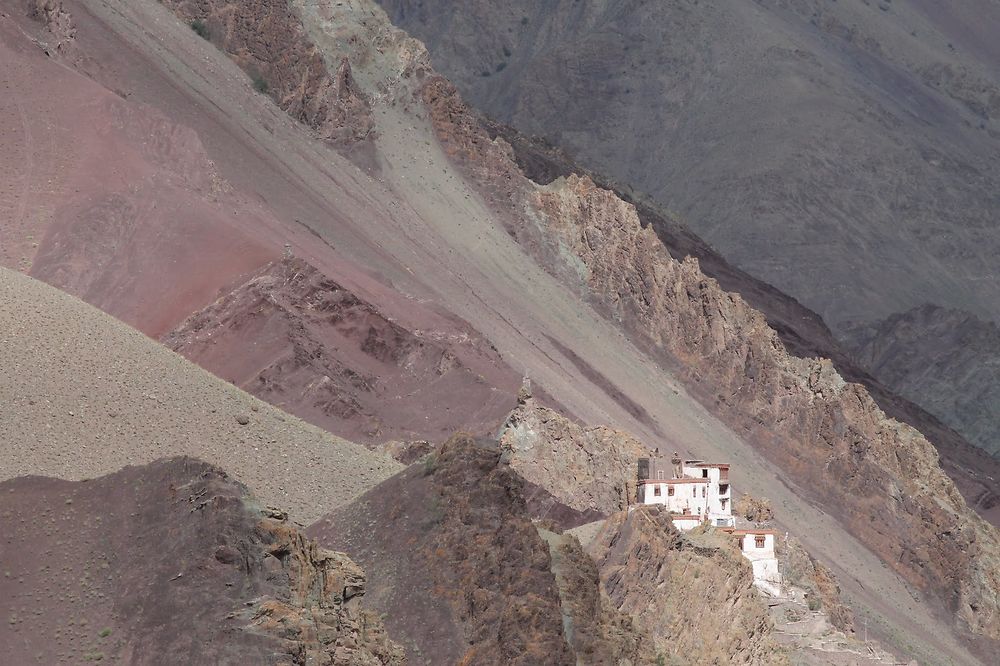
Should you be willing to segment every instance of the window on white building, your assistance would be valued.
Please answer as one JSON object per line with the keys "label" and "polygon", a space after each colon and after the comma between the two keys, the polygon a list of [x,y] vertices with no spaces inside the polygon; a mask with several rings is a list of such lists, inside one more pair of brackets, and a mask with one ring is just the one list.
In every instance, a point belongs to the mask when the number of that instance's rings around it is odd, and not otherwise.
{"label": "window on white building", "polygon": [[761,549],[765,547],[765,536],[761,535],[757,535],[755,538],[755,547]]}
{"label": "window on white building", "polygon": [[659,486],[657,485],[658,486],[654,486],[654,496],[660,496],[661,494],[661,490]]}
{"label": "window on white building", "polygon": [[674,487],[672,486],[668,486],[668,496],[674,496]]}

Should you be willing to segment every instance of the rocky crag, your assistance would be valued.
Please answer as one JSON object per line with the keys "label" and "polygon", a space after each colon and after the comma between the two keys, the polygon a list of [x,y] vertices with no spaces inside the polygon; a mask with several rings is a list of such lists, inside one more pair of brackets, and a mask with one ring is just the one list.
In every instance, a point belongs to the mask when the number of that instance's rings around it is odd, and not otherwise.
{"label": "rocky crag", "polygon": [[772,624],[766,607],[753,586],[753,570],[735,545],[720,533],[696,532],[683,535],[674,528],[671,518],[663,507],[650,505],[612,515],[587,549],[597,563],[603,588],[616,608],[631,615],[636,625],[651,637],[663,663],[718,664],[782,664],[786,660],[770,638]]}
{"label": "rocky crag", "polygon": [[631,616],[615,608],[608,597],[594,581],[599,580],[599,573],[594,561],[585,551],[575,536],[539,529],[539,533],[548,545],[552,572],[555,577],[561,603],[564,631],[576,655],[578,664],[638,665],[656,663],[657,657],[653,640],[639,630]]}
{"label": "rocky crag", "polygon": [[637,498],[636,467],[638,458],[649,453],[648,448],[629,434],[604,426],[584,427],[539,404],[528,394],[522,394],[516,409],[510,413],[500,431],[499,442],[506,462],[526,480],[545,489],[563,504],[582,512],[590,510],[605,515],[626,509]]}
{"label": "rocky crag", "polygon": [[376,578],[383,572],[388,577],[370,587],[368,599],[373,609],[387,614],[387,628],[402,642],[412,663],[525,664],[569,664],[576,663],[564,634],[559,596],[549,562],[548,549],[528,518],[518,476],[501,462],[496,446],[481,445],[469,436],[455,435],[430,456],[309,528],[309,533],[325,546],[345,550]]}
{"label": "rocky crag", "polygon": [[888,418],[861,385],[845,383],[828,360],[791,357],[763,316],[700,272],[696,259],[679,262],[670,257],[652,230],[641,228],[633,207],[584,178],[572,177],[536,191],[534,203],[563,245],[584,266],[583,277],[596,303],[634,334],[659,360],[684,378],[701,400],[755,444],[764,454],[828,504],[868,546],[915,585],[938,594],[975,631],[1000,639],[1000,616],[994,591],[1000,579],[1000,543],[995,530],[968,508],[952,481],[940,469],[936,450],[917,430]]}
{"label": "rocky crag", "polygon": [[292,3],[257,0],[250,2],[233,2],[225,0],[165,0],[165,4],[203,36],[223,49],[252,79],[256,89],[271,96],[282,109],[294,118],[313,128],[325,139],[347,146],[368,139],[373,131],[370,102],[354,83],[350,64],[345,57],[336,68],[328,67],[322,53],[309,38]]}
{"label": "rocky crag", "polygon": [[890,566],[916,586],[935,595],[974,632],[1000,639],[1000,602],[994,592],[1000,579],[1000,541],[995,530],[969,509],[954,483],[942,472],[936,450],[917,430],[888,417],[862,386],[845,382],[829,360],[792,356],[762,314],[703,274],[696,259],[673,259],[652,229],[641,226],[635,208],[585,177],[571,176],[540,187],[526,179],[513,162],[511,146],[501,139],[491,140],[450,84],[439,77],[430,79],[421,90],[441,141],[472,177],[481,180],[484,194],[516,228],[511,232],[550,272],[576,287],[665,367],[682,379],[699,399],[824,504]]}
{"label": "rocky crag", "polygon": [[386,626],[392,636],[404,645],[411,663],[512,664],[647,663],[644,642],[627,618],[602,601],[596,571],[574,538],[541,530],[550,538],[547,544],[530,518],[523,480],[503,459],[496,441],[474,439],[462,434],[454,436],[423,460],[310,527],[308,532],[324,545],[346,551],[373,576],[365,603],[386,615]]}
{"label": "rocky crag", "polygon": [[110,661],[134,664],[188,663],[193,664],[240,663],[340,666],[403,665],[401,649],[388,638],[377,615],[358,606],[367,584],[364,572],[344,554],[320,549],[291,524],[284,513],[261,508],[244,488],[219,469],[190,458],[172,458],[84,482],[69,482],[43,477],[23,477],[0,484],[2,497],[0,554],[5,574],[0,579],[0,639],[9,663]]}

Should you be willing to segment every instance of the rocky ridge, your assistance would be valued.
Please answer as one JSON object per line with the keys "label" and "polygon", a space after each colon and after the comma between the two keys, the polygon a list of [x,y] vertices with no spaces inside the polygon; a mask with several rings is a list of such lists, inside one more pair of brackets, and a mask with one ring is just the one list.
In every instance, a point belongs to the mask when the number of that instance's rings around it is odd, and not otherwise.
{"label": "rocky ridge", "polygon": [[544,488],[562,503],[580,512],[591,510],[606,515],[626,509],[637,497],[636,474],[637,458],[649,454],[649,449],[631,435],[605,426],[585,427],[575,423],[553,410],[538,404],[530,395],[522,395],[517,406],[508,416],[500,431],[499,441],[504,460],[526,480]]}
{"label": "rocky ridge", "polygon": [[[954,483],[942,472],[936,450],[918,431],[887,416],[862,386],[845,382],[829,360],[796,358],[790,354],[762,314],[703,274],[696,259],[674,260],[651,228],[642,228],[634,207],[585,177],[571,176],[540,187],[527,180],[513,162],[511,146],[501,139],[491,140],[449,82],[438,77],[427,80],[421,91],[440,140],[467,172],[481,183],[484,195],[515,227],[511,235],[562,280],[575,285],[609,318],[621,324],[653,357],[681,378],[701,401],[834,512],[841,521],[888,564],[919,588],[934,594],[975,632],[1000,640],[1000,602],[994,593],[1000,578],[1000,541],[995,530],[969,509]],[[889,495],[884,492],[886,478],[891,480]]]}
{"label": "rocky ridge", "polygon": [[[209,306],[196,313],[161,339],[168,347],[254,395],[323,428],[369,445],[387,438],[446,437],[457,422],[475,433],[492,429],[512,402],[508,393],[490,384],[483,376],[504,365],[496,351],[471,328],[462,334],[407,329],[302,259],[291,257],[266,265]],[[439,407],[441,401],[458,404],[464,401],[473,406],[460,415]],[[230,351],[237,347],[243,351],[237,356]]]}
{"label": "rocky ridge", "polygon": [[260,507],[244,488],[217,468],[190,458],[171,458],[85,482],[69,482],[43,477],[24,477],[0,483],[4,501],[0,553],[6,574],[0,580],[0,607],[6,620],[0,628],[0,640],[10,663],[111,660],[137,664],[269,663],[290,665],[355,666],[398,665],[404,663],[399,647],[388,638],[377,615],[358,607],[366,586],[365,573],[344,554],[320,549],[289,522],[285,513]]}
{"label": "rocky ridge", "polygon": [[603,588],[616,608],[631,615],[636,625],[650,636],[659,655],[670,655],[664,663],[721,664],[769,664],[788,663],[771,638],[772,624],[766,608],[754,588],[752,568],[735,546],[719,533],[691,533],[683,535],[675,529],[667,511],[661,506],[649,505],[612,515],[587,549],[597,563]]}
{"label": "rocky ridge", "polygon": [[[602,308],[645,343],[650,352],[681,375],[704,402],[749,438],[762,452],[831,506],[863,541],[915,585],[938,594],[975,631],[1000,639],[1000,614],[993,591],[1000,580],[1000,543],[995,530],[968,508],[952,481],[941,471],[935,449],[917,430],[888,418],[861,385],[845,383],[828,360],[791,357],[762,315],[703,275],[695,259],[679,262],[670,257],[652,230],[641,228],[633,207],[584,178],[572,177],[537,191],[534,202],[564,246],[584,265],[586,284]],[[891,481],[888,497],[883,483]]]}
{"label": "rocky ridge", "polygon": [[385,613],[388,631],[404,645],[411,663],[526,664],[576,664],[576,659],[564,633],[560,597],[550,566],[549,550],[529,518],[523,494],[523,483],[515,472],[500,462],[500,453],[495,444],[458,433],[428,457],[364,495],[353,504],[333,512],[309,528],[308,533],[325,546],[346,551],[374,577],[367,599],[373,609]]}

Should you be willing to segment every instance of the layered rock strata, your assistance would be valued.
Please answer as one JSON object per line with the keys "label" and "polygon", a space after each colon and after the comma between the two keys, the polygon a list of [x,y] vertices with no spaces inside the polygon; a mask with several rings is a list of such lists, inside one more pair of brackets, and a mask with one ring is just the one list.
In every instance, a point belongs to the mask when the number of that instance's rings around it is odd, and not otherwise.
{"label": "layered rock strata", "polygon": [[370,102],[355,83],[348,60],[343,58],[336,69],[328,67],[321,52],[309,38],[292,2],[257,0],[250,2],[233,2],[226,0],[163,0],[165,4],[206,38],[219,46],[252,78],[256,89],[271,96],[280,107],[291,116],[316,130],[321,137],[336,143],[348,145],[369,139],[374,127]]}
{"label": "layered rock strata", "polygon": [[603,588],[616,608],[631,615],[637,627],[649,636],[662,663],[721,664],[778,664],[787,662],[770,637],[772,625],[767,608],[754,589],[752,569],[735,545],[722,533],[699,532],[683,535],[675,529],[669,514],[663,507],[650,505],[612,515],[587,549],[597,563]]}

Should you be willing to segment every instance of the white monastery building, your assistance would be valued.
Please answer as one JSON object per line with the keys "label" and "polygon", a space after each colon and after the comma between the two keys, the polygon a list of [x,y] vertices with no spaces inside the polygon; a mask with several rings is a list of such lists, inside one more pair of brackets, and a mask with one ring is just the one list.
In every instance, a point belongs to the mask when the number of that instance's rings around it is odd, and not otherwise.
{"label": "white monastery building", "polygon": [[674,525],[683,532],[704,524],[722,529],[736,538],[743,554],[752,564],[755,584],[762,592],[774,596],[781,596],[781,579],[775,552],[775,531],[765,529],[745,530],[735,528],[735,518],[732,513],[733,492],[729,479],[730,464],[707,463],[700,460],[682,460],[675,452],[670,460],[660,456],[658,449],[655,457],[638,459],[638,503],[643,504],[662,504],[671,512]]}
{"label": "white monastery building", "polygon": [[732,492],[729,480],[729,465],[708,463],[698,460],[681,460],[676,453],[671,461],[659,457],[638,459],[639,504],[664,504],[668,510],[677,515],[673,520],[679,529],[690,529],[707,521],[711,525],[717,527],[735,527],[732,511]]}
{"label": "white monastery building", "polygon": [[781,578],[775,551],[775,531],[766,529],[753,530],[733,529],[727,531],[734,535],[737,539],[744,557],[750,560],[753,570],[755,587],[771,596],[781,597]]}

